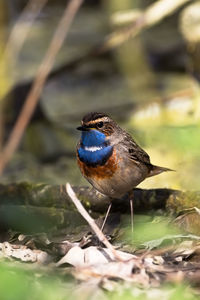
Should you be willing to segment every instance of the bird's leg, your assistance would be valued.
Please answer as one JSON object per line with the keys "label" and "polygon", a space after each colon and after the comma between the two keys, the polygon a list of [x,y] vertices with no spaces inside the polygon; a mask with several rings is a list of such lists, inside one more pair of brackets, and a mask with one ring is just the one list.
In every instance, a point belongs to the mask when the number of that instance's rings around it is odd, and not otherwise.
{"label": "bird's leg", "polygon": [[103,231],[104,227],[108,217],[112,204],[113,203],[110,203],[107,210],[103,223],[101,227],[101,231]]}
{"label": "bird's leg", "polygon": [[129,194],[130,205],[131,217],[131,230],[133,235],[133,230],[134,224],[133,223],[134,219],[133,212],[134,214],[133,201],[134,195],[132,190]]}

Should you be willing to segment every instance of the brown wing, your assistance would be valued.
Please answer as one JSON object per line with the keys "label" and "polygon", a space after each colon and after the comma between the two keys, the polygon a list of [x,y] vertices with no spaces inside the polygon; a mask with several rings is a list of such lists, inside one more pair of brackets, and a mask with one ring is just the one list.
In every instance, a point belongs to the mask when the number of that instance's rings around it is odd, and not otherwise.
{"label": "brown wing", "polygon": [[148,177],[154,176],[159,174],[163,172],[170,171],[175,171],[173,170],[168,168],[157,166],[151,164],[149,155],[138,145],[137,144],[128,133],[125,133],[124,136],[124,142],[125,146],[128,150],[129,154],[129,158],[136,163],[141,164],[145,164],[149,171]]}
{"label": "brown wing", "polygon": [[149,166],[149,167],[151,166],[150,159],[149,155],[136,143],[128,133],[126,133],[124,137],[123,143],[124,141],[125,146],[128,150],[129,154],[129,158],[137,163],[143,163]]}

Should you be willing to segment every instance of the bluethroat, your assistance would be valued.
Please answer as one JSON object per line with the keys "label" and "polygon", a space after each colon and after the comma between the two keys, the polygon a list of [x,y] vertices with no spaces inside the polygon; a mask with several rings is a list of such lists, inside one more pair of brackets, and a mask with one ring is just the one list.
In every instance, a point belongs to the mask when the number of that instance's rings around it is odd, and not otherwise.
{"label": "bluethroat", "polygon": [[149,155],[137,144],[131,136],[106,114],[95,112],[91,112],[83,117],[81,124],[77,129],[82,131],[81,138],[77,146],[77,159],[79,167],[83,175],[91,184],[99,192],[112,198],[120,198],[127,193],[131,193],[132,190],[147,177],[154,176],[166,171],[171,171],[170,169],[153,165],[151,164]]}

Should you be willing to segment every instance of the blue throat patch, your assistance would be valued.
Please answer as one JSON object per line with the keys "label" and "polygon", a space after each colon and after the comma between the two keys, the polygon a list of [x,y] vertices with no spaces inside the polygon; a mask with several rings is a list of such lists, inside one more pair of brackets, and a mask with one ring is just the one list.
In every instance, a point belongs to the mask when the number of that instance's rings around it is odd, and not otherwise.
{"label": "blue throat patch", "polygon": [[[97,130],[92,129],[92,130],[87,131],[83,131],[81,137],[81,145],[79,149],[78,150],[78,155],[80,160],[85,163],[89,166],[95,167],[98,165],[104,165],[111,155],[113,151],[113,147],[109,145],[108,144],[106,140],[106,136],[102,133]],[[91,147],[95,148],[95,147],[100,149],[93,151],[92,151]]]}

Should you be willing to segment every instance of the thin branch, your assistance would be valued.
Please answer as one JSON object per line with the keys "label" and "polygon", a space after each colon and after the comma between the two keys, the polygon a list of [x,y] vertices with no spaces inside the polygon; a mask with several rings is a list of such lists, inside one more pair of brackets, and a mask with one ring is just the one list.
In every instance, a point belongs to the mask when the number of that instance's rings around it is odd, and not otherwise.
{"label": "thin branch", "polygon": [[4,52],[2,56],[2,61],[6,56],[8,59],[12,59],[12,62],[17,60],[20,51],[32,26],[32,25],[44,6],[45,6],[48,0],[29,0],[19,17],[12,30],[5,48]]}
{"label": "thin branch", "polygon": [[119,46],[127,40],[134,37],[141,32],[141,30],[145,29],[154,25],[158,23],[163,19],[173,13],[184,4],[192,0],[160,0],[155,2],[147,8],[144,12],[138,13],[138,17],[133,16],[133,21],[130,25],[125,28],[121,30],[119,30],[111,34],[107,37],[100,50],[103,52],[108,51],[106,50],[112,49]]}
{"label": "thin branch", "polygon": [[67,183],[66,186],[66,190],[69,196],[79,212],[88,223],[94,232],[97,236],[100,241],[109,249],[117,261],[118,260],[122,260],[122,259],[114,248],[107,239],[103,233],[96,224],[95,222],[87,212],[81,203],[72,189],[69,183]]}
{"label": "thin branch", "polygon": [[0,175],[11,158],[14,152],[17,148],[23,135],[25,129],[30,119],[37,104],[44,85],[46,81],[48,75],[54,63],[55,57],[60,49],[69,30],[71,24],[77,12],[83,1],[84,0],[71,0],[67,6],[62,17],[54,34],[53,38],[45,56],[44,59],[39,68],[38,73],[33,85],[20,114],[12,131],[8,141],[3,150],[1,154],[0,165]]}
{"label": "thin branch", "polygon": [[87,62],[89,59],[97,57],[119,46],[131,38],[133,38],[139,34],[143,30],[157,24],[166,17],[173,13],[183,5],[191,0],[160,0],[155,2],[143,11],[133,10],[136,14],[132,18],[131,23],[122,29],[119,29],[112,33],[106,36],[103,41],[95,45],[84,54],[77,57],[71,61],[54,70],[50,74],[49,79],[53,78],[60,74],[71,71],[72,70],[81,64]]}
{"label": "thin branch", "polygon": [[[1,83],[0,92],[0,152],[3,146],[4,126],[4,120],[3,115],[4,107],[4,103],[3,101],[6,94],[7,94],[13,83],[12,76],[12,70],[15,69],[15,65],[22,47],[31,28],[35,20],[41,11],[48,1],[49,0],[29,0],[19,17],[15,23],[9,36],[5,46],[0,57],[0,77],[7,81],[5,85],[5,82]],[[11,67],[11,72],[9,71],[9,67]]]}

